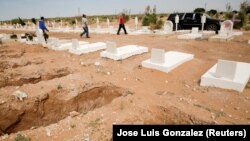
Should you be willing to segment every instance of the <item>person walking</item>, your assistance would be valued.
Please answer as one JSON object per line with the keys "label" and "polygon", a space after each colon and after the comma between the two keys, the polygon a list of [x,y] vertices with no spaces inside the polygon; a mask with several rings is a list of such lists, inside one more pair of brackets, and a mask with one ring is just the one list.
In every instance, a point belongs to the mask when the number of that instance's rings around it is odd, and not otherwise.
{"label": "person walking", "polygon": [[90,38],[89,35],[88,23],[87,18],[85,14],[83,14],[82,17],[82,22],[83,30],[84,30],[80,35],[81,38],[84,34],[86,34],[86,38]]}
{"label": "person walking", "polygon": [[39,23],[39,30],[40,28],[43,32],[43,35],[46,43],[48,41],[46,40],[50,37],[49,36],[46,32],[46,31],[49,32],[49,31],[45,25],[44,18],[45,17],[41,17]]}
{"label": "person walking", "polygon": [[117,34],[118,36],[120,33],[121,28],[123,28],[125,34],[127,34],[127,32],[125,26],[125,18],[124,20],[125,15],[126,14],[122,13],[119,19],[119,28]]}

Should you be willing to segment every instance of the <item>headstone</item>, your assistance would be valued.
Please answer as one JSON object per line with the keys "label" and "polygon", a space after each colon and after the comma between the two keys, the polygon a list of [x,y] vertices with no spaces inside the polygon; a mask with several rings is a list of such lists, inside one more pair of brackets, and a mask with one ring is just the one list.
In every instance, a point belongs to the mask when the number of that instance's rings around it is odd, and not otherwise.
{"label": "headstone", "polygon": [[198,34],[199,28],[197,27],[192,27],[191,35],[192,34]]}
{"label": "headstone", "polygon": [[62,28],[63,24],[62,19],[60,22],[60,28]]}
{"label": "headstone", "polygon": [[178,13],[175,17],[176,28],[176,32],[178,29],[179,17]]}
{"label": "headstone", "polygon": [[163,28],[164,32],[172,32],[173,30],[173,25],[172,21],[166,21]]}
{"label": "headstone", "polygon": [[201,18],[202,28],[202,32],[204,29],[204,25],[206,22],[206,15],[204,13]]}
{"label": "headstone", "polygon": [[96,20],[97,28],[100,28],[99,23],[99,19],[98,16]]}
{"label": "headstone", "polygon": [[236,72],[237,64],[237,62],[224,60],[218,60],[217,66],[216,70],[215,77],[222,77],[232,80],[234,80]]}
{"label": "headstone", "polygon": [[152,48],[151,53],[151,57],[150,62],[153,63],[157,63],[161,64],[165,63],[165,50],[163,49],[158,49]]}
{"label": "headstone", "polygon": [[110,41],[106,42],[107,46],[107,47],[106,51],[110,53],[116,54],[117,53],[116,44],[115,42],[108,42]]}
{"label": "headstone", "polygon": [[135,28],[137,31],[138,27],[138,17],[135,17]]}
{"label": "headstone", "polygon": [[230,36],[228,35],[232,34],[233,28],[233,22],[229,20],[224,21],[221,25],[221,28],[219,34],[219,35],[224,36]]}
{"label": "headstone", "polygon": [[110,28],[110,21],[108,17],[107,20],[107,27]]}
{"label": "headstone", "polygon": [[76,49],[80,46],[78,40],[76,39],[72,39],[72,46],[75,50]]}
{"label": "headstone", "polygon": [[75,28],[79,27],[78,26],[78,22],[76,18],[75,19]]}

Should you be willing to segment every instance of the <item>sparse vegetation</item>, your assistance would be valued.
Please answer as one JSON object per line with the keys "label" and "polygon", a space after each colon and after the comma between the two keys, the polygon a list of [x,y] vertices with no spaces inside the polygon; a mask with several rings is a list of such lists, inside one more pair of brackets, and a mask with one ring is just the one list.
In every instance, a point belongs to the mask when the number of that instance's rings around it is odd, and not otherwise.
{"label": "sparse vegetation", "polygon": [[61,90],[62,88],[61,84],[58,84],[57,86],[57,90]]}
{"label": "sparse vegetation", "polygon": [[197,8],[193,11],[195,12],[200,13],[205,13],[205,9],[203,8]]}
{"label": "sparse vegetation", "polygon": [[31,139],[19,133],[18,133],[14,139],[14,141],[31,141]]}
{"label": "sparse vegetation", "polygon": [[101,119],[102,118],[98,118],[94,121],[91,121],[89,124],[89,126],[91,126],[95,128],[100,125]]}
{"label": "sparse vegetation", "polygon": [[143,18],[142,25],[145,26],[150,26],[151,31],[152,30],[157,29],[161,29],[163,25],[163,21],[159,18],[157,17],[156,10],[156,5],[153,9],[152,11],[150,7],[151,6],[147,6],[145,10],[145,16]]}
{"label": "sparse vegetation", "polygon": [[247,16],[247,12],[250,5],[249,2],[245,1],[241,3],[240,7],[240,11],[238,15],[238,18],[242,21],[240,23],[240,27],[243,27],[245,29],[249,29],[249,27],[250,25],[246,25],[248,24],[249,16],[248,14]]}
{"label": "sparse vegetation", "polygon": [[213,16],[217,14],[218,13],[217,10],[213,9],[210,10],[206,13],[209,14],[211,16]]}
{"label": "sparse vegetation", "polygon": [[70,126],[72,129],[76,127],[76,125],[72,124]]}

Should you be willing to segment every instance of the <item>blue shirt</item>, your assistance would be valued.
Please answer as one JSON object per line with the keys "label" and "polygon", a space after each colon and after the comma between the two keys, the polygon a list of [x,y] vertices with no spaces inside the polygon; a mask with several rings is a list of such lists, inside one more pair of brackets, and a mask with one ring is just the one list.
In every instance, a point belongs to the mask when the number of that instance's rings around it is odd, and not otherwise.
{"label": "blue shirt", "polygon": [[48,32],[48,29],[47,29],[43,20],[40,20],[39,23],[39,27],[42,31],[47,30]]}

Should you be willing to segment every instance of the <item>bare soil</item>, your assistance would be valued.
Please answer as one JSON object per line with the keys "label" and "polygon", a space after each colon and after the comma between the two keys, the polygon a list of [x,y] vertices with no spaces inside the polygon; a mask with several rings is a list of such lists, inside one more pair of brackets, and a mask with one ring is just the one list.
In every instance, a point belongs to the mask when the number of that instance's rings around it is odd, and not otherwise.
{"label": "bare soil", "polygon": [[[195,55],[194,59],[178,67],[169,73],[165,73],[155,70],[143,68],[140,63],[150,57],[150,52],[145,54],[134,56],[122,61],[115,61],[108,59],[100,58],[100,51],[79,56],[71,54],[66,51],[56,51],[50,50],[39,45],[29,45],[13,41],[0,44],[0,140],[12,141],[18,132],[36,141],[52,140],[57,141],[79,141],[84,139],[88,135],[91,141],[108,141],[112,140],[112,125],[117,124],[250,124],[250,82],[241,94],[235,91],[209,87],[202,87],[199,85],[201,76],[216,63],[218,59],[224,59],[250,63],[250,45],[247,44],[250,36],[250,32],[244,32],[244,36],[239,36],[228,42],[221,42],[202,40],[177,40],[176,34],[168,36],[160,36],[146,35],[134,36],[130,35],[90,34],[91,38],[80,38],[79,34],[75,33],[56,33],[50,32],[49,36],[64,39],[70,39],[75,38],[92,43],[95,42],[115,41],[118,47],[123,45],[134,44],[145,46],[150,48],[156,48],[191,53]],[[27,93],[28,97],[21,101],[15,98],[12,93],[18,90]],[[24,33],[21,31],[14,31],[0,30],[0,33]],[[94,62],[100,62],[100,66],[96,66]],[[72,111],[76,111],[77,115],[71,115]]]}

